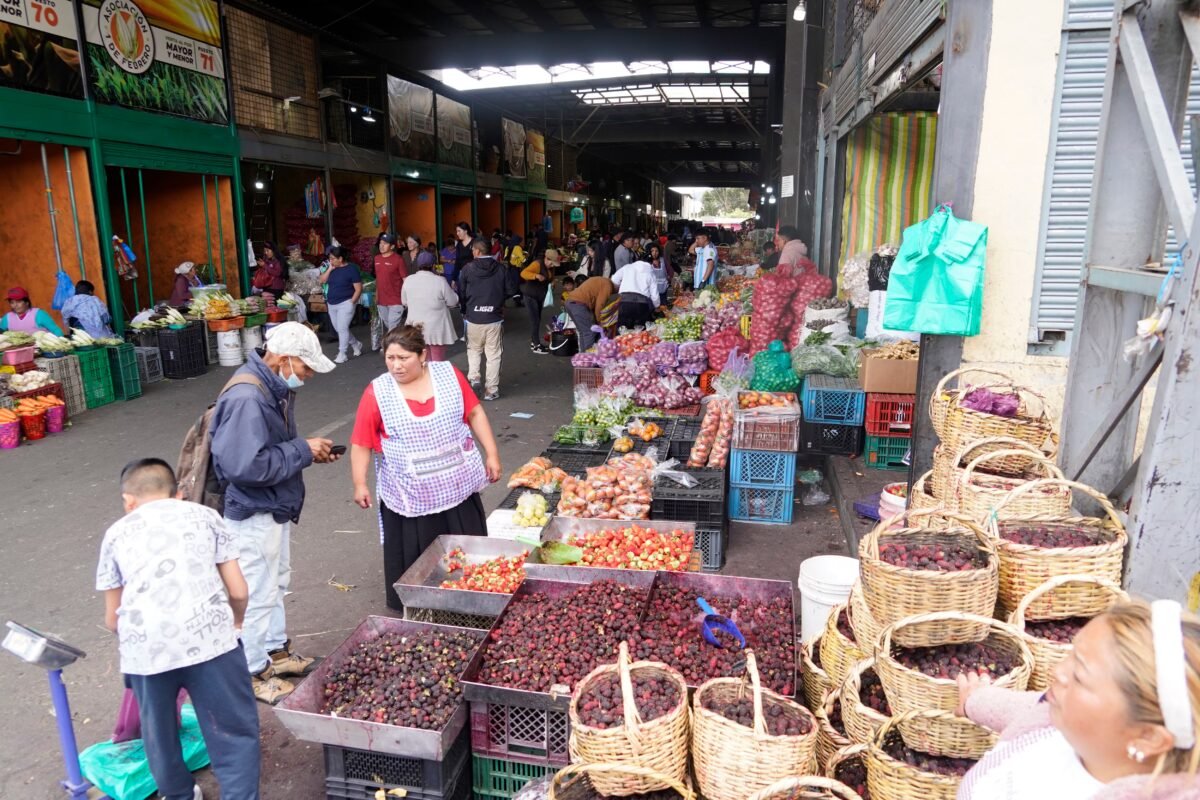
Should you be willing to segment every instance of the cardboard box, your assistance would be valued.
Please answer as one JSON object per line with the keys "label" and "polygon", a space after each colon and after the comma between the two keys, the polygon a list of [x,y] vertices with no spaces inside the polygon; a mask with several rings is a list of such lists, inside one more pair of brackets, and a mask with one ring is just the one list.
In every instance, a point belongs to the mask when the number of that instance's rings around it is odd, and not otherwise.
{"label": "cardboard box", "polygon": [[860,355],[859,376],[860,386],[867,392],[906,394],[915,394],[917,385],[918,361],[874,358],[871,350],[863,350]]}
{"label": "cardboard box", "polygon": [[314,293],[309,295],[307,303],[309,312],[327,312],[327,304],[323,293]]}

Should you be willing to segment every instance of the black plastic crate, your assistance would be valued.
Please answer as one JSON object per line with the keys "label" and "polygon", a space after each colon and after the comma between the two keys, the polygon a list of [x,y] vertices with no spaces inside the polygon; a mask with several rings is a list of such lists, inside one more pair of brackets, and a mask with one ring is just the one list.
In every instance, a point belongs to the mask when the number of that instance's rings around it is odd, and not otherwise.
{"label": "black plastic crate", "polygon": [[705,572],[716,572],[724,567],[728,541],[728,533],[726,528],[722,527],[714,528],[697,528],[695,535],[695,549],[701,552],[701,569]]}
{"label": "black plastic crate", "polygon": [[815,423],[804,421],[801,428],[801,452],[819,455],[854,456],[862,453],[863,439],[863,427],[859,425],[844,425],[824,423]]}
{"label": "black plastic crate", "polygon": [[[538,491],[524,487],[516,487],[510,491],[508,495],[503,499],[497,507],[499,509],[515,509],[518,501],[521,495],[527,492],[534,492]],[[561,493],[555,492],[548,494],[543,493],[547,501],[551,514],[557,506]]]}
{"label": "black plastic crate", "polygon": [[164,377],[171,379],[182,379],[200,376],[206,373],[207,369],[205,330],[202,325],[194,323],[183,329],[163,329],[159,331],[158,342]]}
{"label": "black plastic crate", "polygon": [[692,447],[698,437],[701,426],[701,418],[677,418],[674,430],[671,437],[668,456],[684,462],[689,458]]}
{"label": "black plastic crate", "polygon": [[661,477],[656,480],[652,492],[651,519],[660,520],[693,521],[701,528],[723,527],[725,518],[726,474],[724,470],[685,470],[699,482],[693,487],[687,487],[667,477]]}
{"label": "black plastic crate", "polygon": [[603,452],[589,451],[563,450],[552,447],[540,454],[551,461],[553,465],[572,475],[579,477],[583,476],[588,468],[602,465],[608,460],[611,443],[605,443]]}
{"label": "black plastic crate", "polygon": [[372,800],[379,789],[390,790],[398,787],[407,790],[409,798],[416,797],[425,800],[446,800],[459,797],[464,784],[469,794],[470,786],[468,768],[470,757],[470,731],[465,727],[443,761],[407,757],[329,745],[324,746],[326,793],[327,798]]}
{"label": "black plastic crate", "polygon": [[546,453],[554,452],[559,453],[577,453],[594,454],[598,453],[606,457],[611,449],[612,443],[611,438],[606,433],[605,438],[607,440],[593,444],[586,444],[582,443],[570,444],[552,441]]}

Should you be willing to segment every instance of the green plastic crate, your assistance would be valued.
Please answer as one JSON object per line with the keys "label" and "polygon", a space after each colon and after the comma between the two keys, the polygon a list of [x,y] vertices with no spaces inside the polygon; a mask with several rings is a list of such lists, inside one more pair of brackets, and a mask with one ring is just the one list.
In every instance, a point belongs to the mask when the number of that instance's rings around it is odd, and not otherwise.
{"label": "green plastic crate", "polygon": [[116,398],[110,366],[109,357],[106,352],[107,348],[76,352],[79,361],[86,405],[89,410],[114,402]]}
{"label": "green plastic crate", "polygon": [[244,328],[250,328],[264,325],[267,321],[267,315],[263,313],[245,316],[245,321]]}
{"label": "green plastic crate", "polygon": [[141,396],[142,392],[140,377],[135,349],[133,345],[129,343],[107,348],[114,393],[117,399],[127,401]]}
{"label": "green plastic crate", "polygon": [[472,786],[474,795],[477,800],[510,800],[529,782],[543,777],[561,768],[556,766],[529,764],[523,762],[472,755]]}
{"label": "green plastic crate", "polygon": [[864,454],[864,460],[868,468],[892,470],[907,470],[908,466],[904,460],[909,451],[911,444],[911,437],[868,436],[866,438],[866,448]]}

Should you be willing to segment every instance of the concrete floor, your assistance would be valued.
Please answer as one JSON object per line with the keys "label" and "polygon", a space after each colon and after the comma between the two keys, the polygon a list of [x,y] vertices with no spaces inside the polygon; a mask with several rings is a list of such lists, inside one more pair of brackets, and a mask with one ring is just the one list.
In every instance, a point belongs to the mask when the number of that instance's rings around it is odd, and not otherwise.
{"label": "concrete floor", "polygon": [[[102,626],[103,599],[93,590],[96,559],[104,530],[121,515],[116,480],[121,465],[138,456],[160,456],[174,463],[184,432],[215,395],[231,370],[213,366],[204,378],[150,384],[142,398],[83,413],[67,433],[1,455],[0,506],[8,510],[0,577],[0,606],[3,616],[60,636],[89,654],[65,672],[80,749],[109,737],[123,690],[114,638]],[[293,582],[288,600],[289,626],[297,651],[313,655],[328,654],[367,615],[385,613],[376,516],[353,505],[347,462],[306,471],[307,503],[301,522],[293,531]],[[521,317],[508,331],[500,400],[487,406],[507,474],[545,448],[555,427],[570,419],[572,398],[571,373],[567,360],[530,354],[525,320]],[[9,727],[0,737],[0,797],[45,800],[63,796],[57,785],[63,772],[44,672],[0,653],[8,690],[0,696],[0,717]],[[845,552],[845,541],[835,504],[805,509],[797,506],[796,522],[788,526],[733,524],[725,572],[795,582],[801,559],[823,552]],[[383,369],[379,357],[364,356],[312,381],[299,392],[299,429],[346,443],[362,388]],[[263,735],[263,800],[305,800],[324,796],[322,747],[294,740],[265,706],[259,706]],[[490,509],[508,492],[501,483],[484,491],[485,506]],[[219,797],[208,770],[197,776],[209,799]],[[450,352],[453,362],[466,370],[461,344]],[[329,584],[333,580],[355,587],[342,592]],[[516,411],[534,414],[529,420],[510,417]]]}

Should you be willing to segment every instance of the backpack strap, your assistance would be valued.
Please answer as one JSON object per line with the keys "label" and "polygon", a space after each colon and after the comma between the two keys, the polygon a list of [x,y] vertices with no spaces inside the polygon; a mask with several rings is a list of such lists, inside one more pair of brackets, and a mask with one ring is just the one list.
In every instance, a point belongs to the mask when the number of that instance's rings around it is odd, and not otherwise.
{"label": "backpack strap", "polygon": [[248,384],[256,386],[261,393],[268,399],[271,399],[269,393],[264,385],[256,376],[246,373],[241,373],[233,375],[230,379],[223,387],[218,396],[222,395],[235,386]]}

